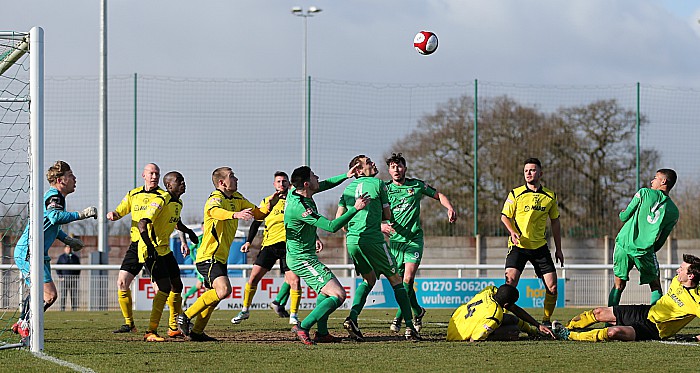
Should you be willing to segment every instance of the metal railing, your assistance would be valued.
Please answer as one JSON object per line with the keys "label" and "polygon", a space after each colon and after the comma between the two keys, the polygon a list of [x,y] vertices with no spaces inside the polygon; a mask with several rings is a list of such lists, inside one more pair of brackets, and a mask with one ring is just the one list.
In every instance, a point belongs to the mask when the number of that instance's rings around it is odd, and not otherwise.
{"label": "metal railing", "polygon": [[[612,264],[570,264],[557,269],[559,277],[565,280],[565,305],[572,307],[599,306],[607,304],[608,293],[613,283]],[[71,283],[78,285],[78,310],[88,310],[97,309],[116,310],[120,309],[115,296],[108,296],[104,299],[90,299],[96,297],[105,297],[99,294],[116,295],[116,281],[120,265],[52,265],[52,269],[74,270],[79,269],[84,272]],[[503,278],[503,264],[421,264],[419,277],[496,278]],[[638,285],[638,273],[634,270],[630,275],[630,279],[623,295],[622,304],[649,303],[650,293],[647,285]],[[5,288],[0,290],[3,294],[20,292],[21,281],[11,281],[6,278],[18,278],[19,274],[15,265],[0,265],[3,275],[7,277],[1,282]],[[675,274],[676,264],[660,264],[662,288],[666,290]],[[335,271],[346,271],[345,277],[352,277],[354,269],[353,264],[328,264],[328,268]],[[241,275],[236,277],[247,278],[252,268],[252,264],[227,265],[228,270],[241,270]],[[66,282],[54,274],[54,279],[61,297],[61,286]],[[535,276],[529,264],[523,273],[523,278]],[[195,270],[195,265],[180,265],[181,270]],[[279,275],[277,264],[271,272],[272,276]],[[0,306],[4,308],[12,308],[17,305],[4,303]],[[108,275],[97,275],[90,271],[106,271]],[[56,305],[49,310],[60,310],[60,297]],[[107,289],[101,292],[95,292],[94,289],[101,286]],[[133,284],[138,283],[138,275]]]}

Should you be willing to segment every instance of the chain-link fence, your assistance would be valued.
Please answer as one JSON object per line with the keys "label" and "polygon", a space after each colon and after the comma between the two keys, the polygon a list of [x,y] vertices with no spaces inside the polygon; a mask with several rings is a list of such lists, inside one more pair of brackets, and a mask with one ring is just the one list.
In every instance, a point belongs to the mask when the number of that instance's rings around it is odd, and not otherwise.
{"label": "chain-link fence", "polygon": [[[562,235],[569,237],[601,237],[619,230],[618,211],[624,207],[640,184],[646,186],[657,168],[674,168],[680,176],[672,195],[681,210],[681,220],[674,234],[680,238],[696,238],[700,229],[690,206],[696,199],[700,176],[694,164],[700,152],[693,142],[698,133],[695,123],[700,113],[700,90],[639,84],[595,86],[544,86],[475,81],[435,84],[381,84],[310,79],[310,166],[323,178],[344,172],[351,157],[366,153],[379,164],[393,152],[402,152],[408,158],[408,176],[425,180],[451,198],[461,217],[456,225],[448,225],[439,204],[428,201],[422,212],[427,235],[503,235],[499,215],[507,191],[523,183],[521,161],[532,156],[542,158],[545,184],[557,192],[562,212]],[[129,189],[141,183],[140,174],[145,162],[156,162],[164,172],[176,169],[184,174],[188,188],[184,197],[184,223],[195,224],[201,221],[203,204],[213,188],[210,174],[215,167],[231,165],[239,179],[239,190],[255,204],[272,192],[273,173],[278,170],[289,172],[303,163],[304,91],[302,79],[256,80],[192,79],[134,75],[110,77],[108,100],[109,205],[114,207]],[[77,192],[67,198],[70,209],[96,204],[98,159],[98,81],[96,77],[47,78],[46,87],[46,163],[62,158],[71,164],[78,178]],[[333,214],[339,192],[329,191],[315,197],[324,214]],[[73,224],[77,234],[94,234],[94,227]],[[111,234],[124,234],[127,226],[111,224]],[[385,167],[378,177],[388,179]]]}

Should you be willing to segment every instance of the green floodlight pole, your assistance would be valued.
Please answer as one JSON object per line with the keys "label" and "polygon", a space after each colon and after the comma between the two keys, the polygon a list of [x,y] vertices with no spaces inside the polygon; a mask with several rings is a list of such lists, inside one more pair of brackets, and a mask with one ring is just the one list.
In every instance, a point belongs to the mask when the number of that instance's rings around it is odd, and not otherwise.
{"label": "green floodlight pole", "polygon": [[640,127],[641,123],[640,102],[640,84],[641,83],[637,82],[636,87],[637,104],[636,113],[636,182],[635,191],[641,187],[640,172],[641,174],[640,165],[641,161],[640,150]]}
{"label": "green floodlight pole", "polygon": [[134,101],[133,104],[134,108],[133,115],[133,161],[134,183],[134,188],[136,188],[138,184],[137,151],[137,73],[134,73],[134,92],[133,96]]}
{"label": "green floodlight pole", "polygon": [[473,178],[474,208],[473,206],[474,214],[474,228],[473,235],[476,236],[478,235],[478,81],[479,80],[475,79],[474,84],[474,112],[473,147],[474,155]]}

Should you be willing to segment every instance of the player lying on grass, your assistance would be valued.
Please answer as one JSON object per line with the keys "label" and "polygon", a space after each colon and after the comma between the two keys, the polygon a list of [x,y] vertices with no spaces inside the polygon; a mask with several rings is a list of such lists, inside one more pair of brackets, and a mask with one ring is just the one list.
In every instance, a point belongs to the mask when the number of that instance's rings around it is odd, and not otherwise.
{"label": "player lying on grass", "polygon": [[[596,342],[613,340],[628,341],[657,340],[665,339],[673,336],[696,317],[700,317],[700,291],[698,286],[700,281],[700,258],[684,253],[682,262],[676,273],[667,292],[653,305],[628,305],[596,308],[585,312],[573,318],[565,327],[558,323],[554,323],[553,330],[559,339]],[[598,322],[605,322],[615,326],[581,332],[570,331],[574,329],[585,328]],[[686,338],[691,341],[700,341],[700,334]]]}
{"label": "player lying on grass", "polygon": [[[510,285],[504,284],[498,288],[490,286],[480,292],[467,303],[459,307],[453,314],[448,324],[447,341],[454,341],[517,340],[521,331],[533,336],[544,335],[554,339],[554,335],[550,329],[536,321],[531,315],[515,304],[519,297],[518,289]],[[505,310],[509,311],[513,314],[506,314]]]}

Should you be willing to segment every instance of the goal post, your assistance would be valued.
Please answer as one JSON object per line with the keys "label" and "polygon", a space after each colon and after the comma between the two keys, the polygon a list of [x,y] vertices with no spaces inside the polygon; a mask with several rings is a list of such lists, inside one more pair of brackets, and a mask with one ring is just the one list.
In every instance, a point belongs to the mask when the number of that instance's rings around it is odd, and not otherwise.
{"label": "goal post", "polygon": [[30,339],[30,348],[32,352],[41,352],[44,346],[43,271],[44,252],[43,217],[43,190],[44,140],[43,135],[44,117],[44,30],[39,27],[35,27],[30,30],[30,151],[30,158],[29,162],[30,178],[30,252],[38,254],[31,256],[31,303],[30,308],[32,317],[30,322],[32,335]]}
{"label": "goal post", "polygon": [[[43,204],[44,184],[43,180],[44,126],[44,33],[41,27],[34,27],[28,32],[0,32],[0,146],[3,152],[0,156],[0,187],[2,195],[0,217],[3,229],[3,242],[9,244],[11,253],[25,226],[29,223],[30,285],[29,323],[30,327],[29,344],[31,352],[42,352],[44,343],[43,286],[44,243],[43,230]],[[18,309],[22,300],[19,295],[24,284],[20,280],[13,282],[14,288],[3,283],[4,291],[11,287],[16,294]],[[15,347],[12,343],[2,340],[0,348]],[[14,258],[7,258],[3,247],[3,260],[9,259],[14,265]],[[14,271],[16,279],[20,277],[19,271]]]}

